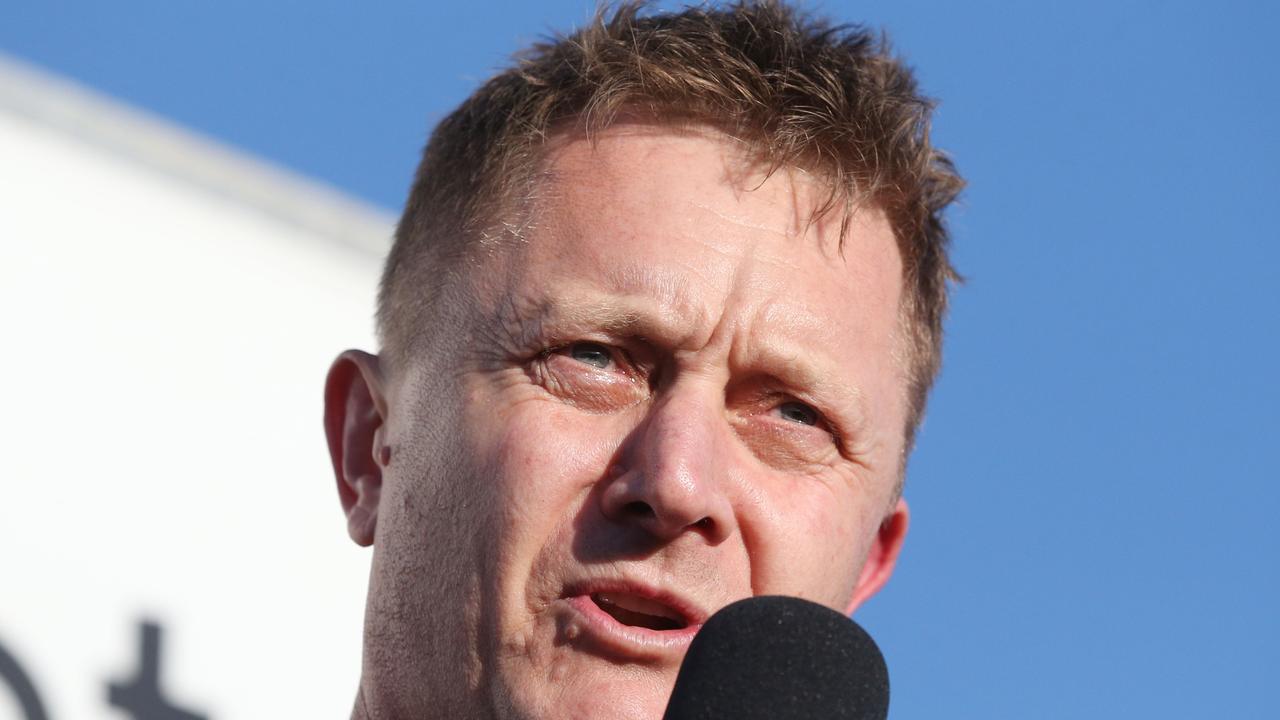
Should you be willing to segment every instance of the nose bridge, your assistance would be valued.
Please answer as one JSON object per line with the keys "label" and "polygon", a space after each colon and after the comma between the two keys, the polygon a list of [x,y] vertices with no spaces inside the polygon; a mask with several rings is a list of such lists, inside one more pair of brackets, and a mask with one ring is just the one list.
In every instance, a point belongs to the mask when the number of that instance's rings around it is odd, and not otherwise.
{"label": "nose bridge", "polygon": [[655,535],[668,540],[692,529],[715,543],[727,536],[733,525],[731,505],[727,496],[726,470],[721,393],[710,383],[685,382],[669,388],[650,410],[649,415],[623,459],[617,486],[606,503],[610,515],[616,519],[638,522]]}
{"label": "nose bridge", "polygon": [[644,472],[651,478],[656,490],[677,496],[681,493],[692,493],[701,487],[715,482],[716,460],[719,456],[716,422],[721,414],[711,401],[710,388],[694,386],[676,388],[652,410],[642,441],[640,450]]}

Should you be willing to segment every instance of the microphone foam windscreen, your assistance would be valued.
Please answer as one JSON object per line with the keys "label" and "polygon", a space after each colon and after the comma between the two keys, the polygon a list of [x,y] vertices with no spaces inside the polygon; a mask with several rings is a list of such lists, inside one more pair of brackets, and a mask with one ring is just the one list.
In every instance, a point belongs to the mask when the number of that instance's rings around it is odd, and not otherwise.
{"label": "microphone foam windscreen", "polygon": [[813,719],[884,720],[888,714],[889,692],[887,668],[877,645],[861,627],[838,612],[803,599],[777,596],[763,596],[735,602],[713,615],[696,635],[681,666],[664,720],[809,720]]}

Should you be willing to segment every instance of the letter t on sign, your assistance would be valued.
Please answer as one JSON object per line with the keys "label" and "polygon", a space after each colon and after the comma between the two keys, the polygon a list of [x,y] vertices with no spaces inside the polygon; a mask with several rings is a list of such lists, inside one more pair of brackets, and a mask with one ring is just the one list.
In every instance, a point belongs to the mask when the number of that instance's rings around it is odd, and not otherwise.
{"label": "letter t on sign", "polygon": [[160,646],[162,630],[158,624],[144,621],[140,624],[141,634],[141,652],[138,670],[133,679],[125,683],[109,683],[108,688],[108,701],[110,705],[126,711],[136,720],[207,720],[206,716],[177,708],[166,700],[160,687]]}

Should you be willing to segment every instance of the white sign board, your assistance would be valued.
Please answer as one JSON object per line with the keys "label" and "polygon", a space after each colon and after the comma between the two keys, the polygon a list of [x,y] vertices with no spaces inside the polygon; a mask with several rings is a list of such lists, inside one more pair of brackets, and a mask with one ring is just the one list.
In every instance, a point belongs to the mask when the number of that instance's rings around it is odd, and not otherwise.
{"label": "white sign board", "polygon": [[6,61],[0,67],[0,396],[0,448],[5,477],[0,499],[0,719],[52,718],[341,718],[349,715],[359,671],[361,617],[369,557],[347,539],[321,429],[322,383],[330,359],[345,346],[372,347],[372,307],[381,256],[391,231],[388,217]]}

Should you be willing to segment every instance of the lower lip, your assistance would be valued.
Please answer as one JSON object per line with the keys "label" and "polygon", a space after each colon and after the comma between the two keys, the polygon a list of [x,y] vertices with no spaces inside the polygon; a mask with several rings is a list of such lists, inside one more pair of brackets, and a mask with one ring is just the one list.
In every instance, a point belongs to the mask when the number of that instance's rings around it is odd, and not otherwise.
{"label": "lower lip", "polygon": [[581,627],[583,635],[602,645],[605,649],[628,656],[643,657],[664,657],[684,653],[702,625],[696,624],[673,630],[655,630],[639,626],[624,625],[606,612],[587,595],[578,595],[564,599],[574,617],[569,620]]}

